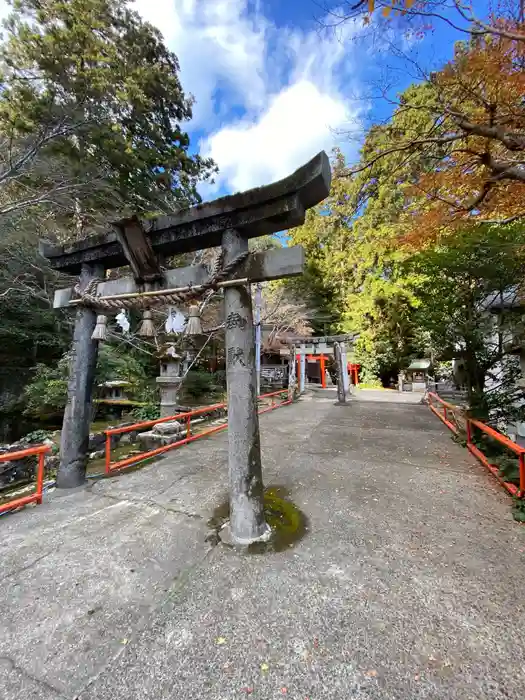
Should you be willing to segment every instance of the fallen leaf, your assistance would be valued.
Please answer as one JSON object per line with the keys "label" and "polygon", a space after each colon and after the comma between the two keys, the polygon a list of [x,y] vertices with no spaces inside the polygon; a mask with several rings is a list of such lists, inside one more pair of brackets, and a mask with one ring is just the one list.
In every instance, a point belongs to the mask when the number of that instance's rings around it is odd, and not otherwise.
{"label": "fallen leaf", "polygon": [[371,669],[365,672],[366,677],[367,676],[370,677],[375,677],[377,676],[377,672],[375,669]]}
{"label": "fallen leaf", "polygon": [[124,646],[125,645],[127,644],[129,640],[126,638],[125,638],[121,640],[121,642]]}
{"label": "fallen leaf", "polygon": [[263,662],[260,667],[260,668],[262,672],[266,672],[269,670],[269,666],[268,663],[264,662]]}
{"label": "fallen leaf", "polygon": [[226,644],[226,638],[222,637],[218,637],[216,640],[216,644],[218,645],[222,645]]}

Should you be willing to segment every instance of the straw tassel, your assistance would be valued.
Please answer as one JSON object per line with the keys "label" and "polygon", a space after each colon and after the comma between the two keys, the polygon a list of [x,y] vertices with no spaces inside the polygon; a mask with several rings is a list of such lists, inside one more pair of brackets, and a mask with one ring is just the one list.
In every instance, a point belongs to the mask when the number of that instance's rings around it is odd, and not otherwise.
{"label": "straw tassel", "polygon": [[91,339],[101,341],[105,341],[107,338],[107,316],[103,315],[97,315],[95,327],[92,334]]}
{"label": "straw tassel", "polygon": [[186,327],[185,332],[186,335],[202,335],[202,328],[200,316],[199,305],[193,305],[189,307],[189,316]]}
{"label": "straw tassel", "polygon": [[143,313],[142,321],[138,331],[138,335],[144,337],[155,337],[155,329],[154,324],[152,318],[152,312],[146,309]]}

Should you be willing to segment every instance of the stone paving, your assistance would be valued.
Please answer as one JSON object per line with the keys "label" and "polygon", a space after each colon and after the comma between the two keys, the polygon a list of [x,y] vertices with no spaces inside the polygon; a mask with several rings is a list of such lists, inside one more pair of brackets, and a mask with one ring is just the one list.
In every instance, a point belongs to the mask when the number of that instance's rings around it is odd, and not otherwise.
{"label": "stone paving", "polygon": [[484,468],[451,439],[446,429],[415,396],[400,396],[394,392],[363,392],[346,407],[334,406],[334,390],[312,392],[298,403],[261,416],[265,484],[282,485],[309,520],[305,537],[282,553],[246,554],[206,542],[209,516],[226,497],[226,435],[222,433],[174,452],[158,462],[74,492],[49,494],[44,505],[0,518],[0,699],[146,700],[181,699],[231,700],[238,698],[309,700],[391,699],[520,700],[525,694],[525,529],[511,519],[510,500]]}

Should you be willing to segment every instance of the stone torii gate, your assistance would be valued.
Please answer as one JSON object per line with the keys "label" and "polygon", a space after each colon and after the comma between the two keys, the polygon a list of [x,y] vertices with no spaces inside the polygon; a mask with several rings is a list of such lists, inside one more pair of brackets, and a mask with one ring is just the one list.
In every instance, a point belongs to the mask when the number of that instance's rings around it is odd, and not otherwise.
{"label": "stone torii gate", "polygon": [[[92,389],[98,349],[96,323],[105,324],[105,314],[117,311],[130,300],[144,311],[144,323],[151,323],[150,307],[155,304],[169,304],[196,298],[210,289],[224,288],[224,306],[229,428],[230,523],[233,540],[240,543],[249,543],[266,536],[268,531],[263,512],[263,489],[257,402],[253,320],[250,284],[300,274],[304,267],[304,252],[300,246],[248,255],[248,239],[302,225],[307,209],[321,202],[329,193],[331,175],[328,157],[323,151],[290,176],[270,185],[246,191],[151,220],[128,219],[115,224],[112,232],[60,247],[41,241],[40,251],[54,269],[80,277],[76,287],[58,290],[55,295],[54,308],[77,308],[68,391],[61,441],[61,458],[56,487],[71,488],[84,484],[88,452]],[[220,246],[222,251],[211,273],[204,265],[164,270],[161,264],[165,257]],[[129,265],[134,276],[106,281],[106,270]]]}
{"label": "stone torii gate", "polygon": [[[297,354],[299,358],[299,393],[302,394],[305,390],[306,360],[307,356],[318,355],[324,359],[324,353],[333,353],[335,357],[338,376],[339,380],[337,385],[338,401],[341,405],[346,403],[350,390],[350,381],[348,373],[346,350],[346,345],[354,343],[356,337],[352,334],[338,334],[340,335],[320,336],[315,337],[309,336],[289,336],[287,340],[294,362]],[[321,373],[324,373],[324,363],[321,359]],[[325,385],[323,375],[321,378],[323,389]]]}

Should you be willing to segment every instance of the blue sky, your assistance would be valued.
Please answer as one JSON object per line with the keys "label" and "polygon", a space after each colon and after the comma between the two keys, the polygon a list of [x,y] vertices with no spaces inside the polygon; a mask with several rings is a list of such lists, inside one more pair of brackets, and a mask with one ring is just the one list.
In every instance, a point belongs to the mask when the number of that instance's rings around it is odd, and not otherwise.
{"label": "blue sky", "polygon": [[[400,30],[396,20],[366,29],[361,21],[341,24],[336,28],[323,28],[323,23],[333,23],[333,17],[326,16],[322,6],[337,10],[337,3],[330,0],[135,0],[133,4],[142,16],[160,29],[168,45],[179,56],[183,89],[195,96],[194,117],[188,128],[194,149],[214,158],[220,170],[214,185],[206,184],[200,191],[205,199],[267,183],[287,175],[322,149],[328,152],[336,145],[340,146],[350,160],[356,158],[360,144],[370,124],[386,119],[394,107],[379,94],[394,96],[419,76],[413,62],[426,71],[438,67],[452,55],[453,43],[460,36],[442,22],[421,39]],[[406,54],[408,59],[393,55],[392,46]],[[0,16],[6,12],[6,0],[0,0]]]}
{"label": "blue sky", "polygon": [[392,54],[393,44],[425,70],[437,67],[452,54],[453,41],[459,37],[442,23],[422,39],[402,32],[393,20],[379,31],[367,29],[360,21],[323,29],[322,22],[329,22],[318,0],[136,0],[135,5],[143,16],[161,29],[168,44],[179,55],[183,88],[195,96],[194,119],[190,126],[193,147],[214,158],[220,169],[215,185],[201,188],[205,199],[270,182],[288,174],[323,148],[329,152],[335,144],[342,147],[349,159],[355,158],[364,133],[371,123],[387,118],[393,107],[379,95],[385,88],[392,95],[406,87],[418,75],[412,64]]}

